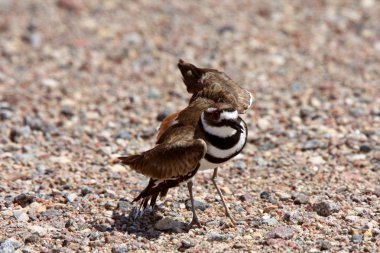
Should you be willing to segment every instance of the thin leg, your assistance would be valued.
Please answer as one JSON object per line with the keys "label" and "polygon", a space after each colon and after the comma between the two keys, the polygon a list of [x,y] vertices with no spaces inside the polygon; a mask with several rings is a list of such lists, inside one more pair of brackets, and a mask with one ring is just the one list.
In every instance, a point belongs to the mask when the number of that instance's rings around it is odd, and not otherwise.
{"label": "thin leg", "polygon": [[187,184],[189,192],[192,207],[193,217],[191,223],[188,225],[190,230],[190,227],[191,229],[193,225],[198,225],[196,226],[201,227],[201,225],[196,214],[194,205],[194,201],[192,189],[193,184],[192,180],[189,180]]}
{"label": "thin leg", "polygon": [[218,174],[218,168],[215,168],[214,171],[212,178],[212,181],[222,201],[223,205],[225,209],[226,216],[231,220],[234,225],[236,225],[236,221],[235,220],[230,213],[228,206],[227,206],[221,191],[216,182],[216,178]]}

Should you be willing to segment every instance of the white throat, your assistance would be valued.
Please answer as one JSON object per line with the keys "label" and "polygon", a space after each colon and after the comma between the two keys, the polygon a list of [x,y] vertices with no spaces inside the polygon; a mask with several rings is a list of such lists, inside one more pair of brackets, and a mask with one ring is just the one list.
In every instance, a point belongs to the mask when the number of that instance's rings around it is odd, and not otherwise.
{"label": "white throat", "polygon": [[237,111],[227,112],[229,111],[225,111],[221,113],[220,118],[221,120],[225,119],[226,120],[232,119],[236,120],[238,117],[238,113]]}

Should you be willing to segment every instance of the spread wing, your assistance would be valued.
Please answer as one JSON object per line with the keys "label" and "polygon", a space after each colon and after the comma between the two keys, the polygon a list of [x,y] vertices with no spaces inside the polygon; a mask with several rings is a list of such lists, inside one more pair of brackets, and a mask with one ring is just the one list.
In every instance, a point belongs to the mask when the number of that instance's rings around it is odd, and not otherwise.
{"label": "spread wing", "polygon": [[134,170],[142,174],[155,179],[166,179],[186,175],[191,172],[197,167],[199,162],[205,155],[207,147],[205,142],[201,139],[193,139],[195,129],[190,126],[174,126],[166,132],[160,139],[159,144],[152,149],[137,155],[119,158],[123,164],[129,165]]}
{"label": "spread wing", "polygon": [[224,89],[224,94],[230,94],[230,98],[225,102],[233,101],[233,98],[236,99],[237,110],[241,113],[245,112],[245,111],[251,107],[253,98],[251,93],[247,90],[243,88],[242,88],[237,84],[235,84],[231,79],[231,82],[225,82],[225,85],[221,88]]}
{"label": "spread wing", "polygon": [[252,102],[252,97],[251,93],[244,89],[237,86],[233,87],[227,84],[213,83],[215,84],[210,84],[206,86],[201,90],[198,93],[194,94],[190,100],[190,103],[201,97],[210,99],[218,103],[227,103],[233,105],[240,113],[244,113],[251,106]]}
{"label": "spread wing", "polygon": [[253,98],[251,93],[237,84],[228,76],[223,72],[213,69],[199,68],[192,64],[179,60],[178,67],[182,73],[183,79],[189,93],[193,94],[190,103],[191,103],[196,99],[200,97],[207,98],[217,102],[232,104],[240,113],[243,113],[251,106]]}
{"label": "spread wing", "polygon": [[157,132],[157,135],[156,140],[159,140],[164,133],[165,133],[168,128],[172,126],[175,122],[175,121],[179,114],[179,112],[177,112],[172,114],[171,114],[166,117],[165,118],[161,123]]}

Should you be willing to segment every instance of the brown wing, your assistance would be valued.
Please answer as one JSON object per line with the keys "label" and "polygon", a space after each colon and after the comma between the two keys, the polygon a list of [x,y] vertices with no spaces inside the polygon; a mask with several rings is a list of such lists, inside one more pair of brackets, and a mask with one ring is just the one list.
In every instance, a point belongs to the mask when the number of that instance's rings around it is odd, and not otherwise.
{"label": "brown wing", "polygon": [[[210,80],[205,80],[206,83],[210,83],[209,87],[211,87],[216,84],[219,83],[222,89],[224,94],[229,94],[226,96],[230,96],[233,97],[236,101],[237,105],[236,109],[237,108],[240,114],[244,112],[251,106],[253,97],[251,93],[247,90],[241,87],[236,83],[229,77],[224,73],[220,73],[219,75],[214,78],[217,80],[213,80],[213,78],[210,78]],[[229,100],[225,101],[221,101],[229,103],[231,101]]]}
{"label": "brown wing", "polygon": [[207,145],[202,139],[193,139],[195,129],[190,126],[183,126],[181,127],[174,127],[170,132],[166,131],[163,142],[152,149],[142,153],[142,154],[119,158],[123,164],[129,165],[132,169],[138,172],[154,179],[166,179],[185,175],[194,170],[200,161],[205,156]]}
{"label": "brown wing", "polygon": [[177,117],[179,113],[180,112],[176,112],[176,113],[171,114],[166,117],[165,118],[161,123],[159,128],[157,134],[156,140],[159,140],[160,138],[169,127],[172,126]]}
{"label": "brown wing", "polygon": [[201,97],[210,99],[218,103],[226,103],[230,104],[236,108],[240,113],[244,113],[251,105],[252,101],[252,97],[251,93],[244,89],[237,86],[232,86],[226,83],[224,84],[219,82],[215,82],[206,86],[200,91],[192,96],[190,103]]}
{"label": "brown wing", "polygon": [[196,99],[200,97],[208,98],[221,103],[227,103],[231,104],[238,109],[239,113],[243,113],[251,106],[252,100],[252,96],[250,92],[241,87],[223,72],[213,69],[203,68],[199,68],[189,63],[179,60],[178,67],[180,70],[185,84],[189,93],[193,94],[190,103],[191,103]]}

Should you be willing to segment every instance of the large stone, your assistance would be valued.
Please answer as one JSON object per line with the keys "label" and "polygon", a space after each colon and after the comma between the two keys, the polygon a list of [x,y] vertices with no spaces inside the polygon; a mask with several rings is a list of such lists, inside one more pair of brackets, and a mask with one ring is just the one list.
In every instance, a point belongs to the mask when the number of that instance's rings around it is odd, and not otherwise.
{"label": "large stone", "polygon": [[20,248],[22,245],[22,243],[13,238],[8,238],[1,244],[0,248],[0,252],[5,253],[11,253],[16,252],[16,250]]}
{"label": "large stone", "polygon": [[184,224],[178,221],[170,219],[171,218],[166,217],[156,222],[155,226],[155,229],[162,231],[167,231],[180,232],[184,230],[185,228]]}
{"label": "large stone", "polygon": [[215,231],[210,231],[212,232],[208,233],[208,240],[213,241],[225,241],[229,240],[233,238],[233,236],[229,234],[221,234]]}
{"label": "large stone", "polygon": [[293,228],[286,226],[281,226],[273,229],[267,234],[267,238],[276,238],[287,239],[285,240],[290,239],[294,236],[295,232]]}
{"label": "large stone", "polygon": [[16,210],[13,212],[13,216],[17,219],[17,221],[21,222],[25,222],[29,221],[29,217],[24,211],[20,210]]}

